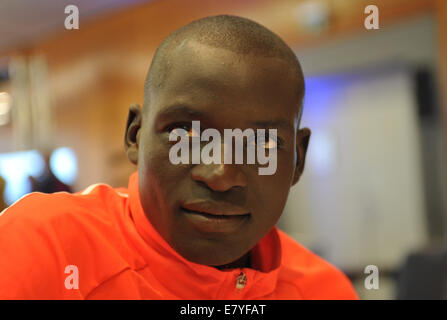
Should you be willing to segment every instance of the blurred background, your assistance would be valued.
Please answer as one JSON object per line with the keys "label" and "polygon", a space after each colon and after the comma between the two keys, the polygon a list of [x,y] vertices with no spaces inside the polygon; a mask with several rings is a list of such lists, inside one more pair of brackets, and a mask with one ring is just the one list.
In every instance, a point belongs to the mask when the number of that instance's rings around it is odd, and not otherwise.
{"label": "blurred background", "polygon": [[[234,14],[253,19],[280,35],[295,51],[302,64],[306,79],[306,96],[302,125],[311,128],[312,134],[305,171],[299,184],[292,189],[287,205],[278,225],[298,241],[340,268],[351,278],[361,299],[447,299],[447,236],[446,189],[447,59],[447,0],[247,0],[243,1],[227,0],[156,0],[0,0],[0,196],[0,208],[10,205],[29,192],[79,191],[94,183],[103,182],[115,187],[127,186],[129,174],[135,170],[124,154],[124,132],[129,104],[142,102],[144,79],[156,48],[169,33],[193,20],[209,15]],[[364,23],[366,18],[365,7],[374,3],[379,9],[379,30],[366,30]],[[71,3],[79,8],[79,29],[67,30],[63,26],[67,15],[64,10]],[[368,290],[365,285],[367,265],[378,266],[380,288]]]}

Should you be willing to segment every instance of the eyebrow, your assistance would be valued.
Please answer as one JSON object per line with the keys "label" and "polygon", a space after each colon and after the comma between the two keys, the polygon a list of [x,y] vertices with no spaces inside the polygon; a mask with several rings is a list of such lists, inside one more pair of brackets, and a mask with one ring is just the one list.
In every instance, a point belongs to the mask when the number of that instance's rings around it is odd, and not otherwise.
{"label": "eyebrow", "polygon": [[182,103],[175,103],[165,108],[157,114],[157,118],[161,117],[165,117],[182,115],[190,117],[203,117],[207,115],[207,113],[195,109],[190,107],[186,104]]}
{"label": "eyebrow", "polygon": [[[192,108],[188,104],[182,103],[175,103],[165,108],[157,114],[156,118],[158,119],[173,116],[177,116],[182,115],[193,118],[200,118],[207,117],[208,113]],[[273,120],[259,121],[255,121],[251,123],[253,127],[254,126],[265,128],[271,128],[273,129],[278,128],[282,128],[288,131],[293,135],[295,131],[294,128],[289,122],[282,119],[275,119]]]}
{"label": "eyebrow", "polygon": [[260,121],[256,121],[251,123],[255,126],[266,128],[271,128],[273,129],[278,128],[282,128],[288,131],[290,131],[293,135],[295,131],[293,126],[287,121],[280,119],[273,119],[275,120]]}

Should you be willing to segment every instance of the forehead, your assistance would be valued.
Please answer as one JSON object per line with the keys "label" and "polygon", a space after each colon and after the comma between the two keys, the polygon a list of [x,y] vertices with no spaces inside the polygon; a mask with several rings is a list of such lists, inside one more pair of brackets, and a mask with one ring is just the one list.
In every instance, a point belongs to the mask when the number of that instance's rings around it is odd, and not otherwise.
{"label": "forehead", "polygon": [[168,60],[170,66],[168,74],[163,87],[157,92],[153,111],[157,112],[171,104],[185,102],[198,108],[215,109],[216,113],[224,109],[228,111],[232,110],[242,116],[247,113],[253,117],[257,112],[292,118],[298,114],[299,96],[296,76],[289,64],[282,59],[238,54],[226,49],[216,48],[193,41],[187,41],[173,49]]}

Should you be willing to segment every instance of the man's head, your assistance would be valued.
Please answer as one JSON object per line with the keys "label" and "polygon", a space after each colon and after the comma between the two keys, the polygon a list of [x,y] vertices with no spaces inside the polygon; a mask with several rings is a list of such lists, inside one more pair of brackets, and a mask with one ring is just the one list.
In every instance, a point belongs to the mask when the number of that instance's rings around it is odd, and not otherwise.
{"label": "man's head", "polygon": [[[138,166],[140,197],[143,209],[151,223],[161,235],[177,252],[190,261],[201,264],[219,266],[231,263],[244,256],[277,222],[283,210],[291,186],[298,181],[302,173],[310,132],[307,128],[299,129],[304,91],[304,80],[298,60],[292,50],[276,35],[264,27],[248,19],[224,15],[197,20],[177,30],[167,37],[156,51],[146,80],[143,109],[136,105],[130,107],[125,140],[126,152],[130,161]],[[224,129],[277,129],[277,171],[272,175],[259,175],[257,164],[171,164],[168,153],[174,142],[169,141],[169,133],[178,128],[190,129],[192,120],[199,120],[202,128],[214,128],[223,133]]]}

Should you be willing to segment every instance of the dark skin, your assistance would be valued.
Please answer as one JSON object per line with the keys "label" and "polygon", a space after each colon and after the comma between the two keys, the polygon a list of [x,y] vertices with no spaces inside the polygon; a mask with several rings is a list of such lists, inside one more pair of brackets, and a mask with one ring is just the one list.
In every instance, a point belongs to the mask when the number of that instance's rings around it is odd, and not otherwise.
{"label": "dark skin", "polygon": [[[228,50],[211,47],[189,40],[176,47],[171,54],[172,68],[162,88],[153,91],[149,105],[142,109],[137,105],[131,105],[126,133],[126,150],[129,160],[138,166],[140,195],[142,206],[149,220],[162,237],[181,255],[189,261],[218,268],[250,267],[249,251],[265,236],[278,221],[285,205],[291,186],[297,183],[303,171],[310,132],[308,128],[298,128],[299,96],[296,91],[298,80],[286,61],[280,59],[238,54]],[[169,150],[173,143],[168,140],[169,132],[175,128],[190,124],[192,120],[200,120],[202,132],[205,128],[215,128],[223,134],[223,129],[272,128],[278,130],[278,138],[281,142],[277,150],[277,171],[272,175],[258,175],[259,164],[172,164],[169,159]],[[198,199],[222,202],[243,207],[250,215],[237,230],[228,234],[199,232],[191,224],[180,207],[183,202]]]}

